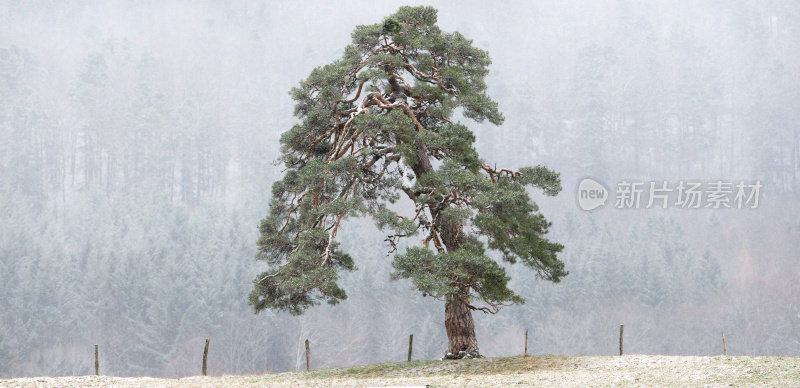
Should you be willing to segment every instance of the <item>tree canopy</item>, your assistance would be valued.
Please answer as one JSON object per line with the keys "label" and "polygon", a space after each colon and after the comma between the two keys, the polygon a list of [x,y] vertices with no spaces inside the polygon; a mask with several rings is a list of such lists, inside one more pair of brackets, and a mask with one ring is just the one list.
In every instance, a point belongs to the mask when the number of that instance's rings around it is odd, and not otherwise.
{"label": "tree canopy", "polygon": [[[386,234],[390,250],[395,253],[400,238],[416,238],[419,244],[394,255],[392,279],[410,279],[422,293],[436,298],[461,301],[468,309],[496,313],[501,306],[525,301],[509,288],[507,271],[487,253],[487,248],[501,252],[503,260],[512,264],[519,260],[545,279],[557,282],[568,273],[556,255],[564,246],[544,239],[550,225],[530,198],[526,187],[539,188],[547,195],[555,195],[561,190],[559,174],[541,165],[514,170],[494,167],[481,160],[473,145],[476,137],[468,127],[453,118],[459,115],[477,122],[488,121],[498,126],[505,120],[496,103],[485,93],[490,56],[458,32],[442,32],[436,24],[438,11],[431,7],[403,7],[380,23],[356,27],[341,59],[316,69],[289,93],[296,102],[295,115],[302,121],[281,135],[281,160],[286,168],[284,177],[273,185],[269,214],[261,223],[257,259],[266,261],[270,269],[256,277],[249,301],[256,311],[275,309],[298,315],[322,300],[333,305],[348,297],[338,283],[340,271],[355,270],[354,259],[340,249],[335,237],[344,218],[370,216]],[[402,215],[394,204],[404,196],[413,201],[414,210]]]}

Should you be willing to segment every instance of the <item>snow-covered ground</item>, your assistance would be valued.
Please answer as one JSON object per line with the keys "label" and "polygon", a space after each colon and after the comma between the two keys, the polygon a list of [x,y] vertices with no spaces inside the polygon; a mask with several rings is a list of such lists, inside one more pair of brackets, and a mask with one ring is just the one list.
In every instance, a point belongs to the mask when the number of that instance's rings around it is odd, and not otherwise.
{"label": "snow-covered ground", "polygon": [[160,379],[145,377],[128,378],[105,376],[41,377],[0,380],[1,387],[231,387],[372,387],[403,386],[462,387],[513,386],[593,387],[608,386],[712,386],[745,386],[800,387],[800,359],[788,357],[721,357],[634,355],[620,357],[605,356],[583,357],[565,357],[553,356],[504,358],[432,363],[411,367],[403,367],[399,364],[388,364],[384,366],[343,369],[326,371],[297,372],[263,375],[243,376],[190,377],[179,379]]}

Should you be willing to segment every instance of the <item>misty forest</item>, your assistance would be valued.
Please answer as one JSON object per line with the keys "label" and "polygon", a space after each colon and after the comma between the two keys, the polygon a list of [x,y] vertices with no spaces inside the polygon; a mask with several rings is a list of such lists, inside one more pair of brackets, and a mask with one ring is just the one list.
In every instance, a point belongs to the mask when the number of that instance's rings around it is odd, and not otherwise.
{"label": "misty forest", "polygon": [[[94,344],[98,344],[102,375],[179,377],[198,374],[205,339],[210,339],[209,374],[272,373],[305,368],[304,342],[310,340],[312,369],[405,360],[409,333],[414,335],[414,359],[440,359],[456,348],[444,318],[454,300],[474,317],[474,334],[463,348],[487,356],[521,355],[527,329],[531,354],[615,355],[620,324],[624,324],[626,353],[711,356],[722,353],[720,333],[725,332],[728,354],[800,356],[800,264],[797,253],[800,231],[800,5],[792,1],[589,1],[437,2],[417,20],[396,2],[182,1],[0,2],[0,377],[92,374]],[[616,207],[614,198],[621,181],[677,185],[678,181],[761,183],[757,206],[682,207],[671,197],[668,206]],[[331,157],[330,173],[344,178],[317,192],[325,210],[292,209],[295,198],[313,190],[314,159],[356,153],[356,137],[348,150],[314,122],[326,108],[341,128],[363,128],[362,141],[383,144],[366,156],[390,175],[381,185],[353,168],[352,159]],[[350,46],[382,33],[397,39],[374,43],[385,50],[366,74],[331,98],[324,85],[358,54]],[[441,268],[462,259],[483,277],[456,290],[414,263],[430,262]],[[463,56],[462,68],[437,67],[412,53],[405,65],[395,58],[406,53],[404,44],[429,44],[432,57],[442,47]],[[579,206],[579,182],[590,176],[610,191],[606,205],[588,212]],[[426,190],[457,181],[484,189],[484,193],[455,190],[445,200]],[[448,35],[441,42],[408,34],[409,24],[431,32],[430,21]],[[320,252],[287,254],[305,236],[315,236]],[[477,206],[474,219],[452,208],[433,209],[444,200]],[[281,270],[317,260],[321,267],[286,278]],[[431,147],[427,171],[417,165],[421,138]],[[365,203],[328,193],[355,191],[360,187]],[[395,215],[414,210],[432,217],[398,221]],[[460,223],[434,231],[438,214]],[[507,198],[529,200],[510,213]],[[477,236],[450,238],[460,228]],[[417,236],[396,239],[409,232],[416,219]],[[335,274],[324,269],[325,263],[345,270]],[[310,214],[325,220],[304,224]],[[470,246],[474,255],[456,256]]]}

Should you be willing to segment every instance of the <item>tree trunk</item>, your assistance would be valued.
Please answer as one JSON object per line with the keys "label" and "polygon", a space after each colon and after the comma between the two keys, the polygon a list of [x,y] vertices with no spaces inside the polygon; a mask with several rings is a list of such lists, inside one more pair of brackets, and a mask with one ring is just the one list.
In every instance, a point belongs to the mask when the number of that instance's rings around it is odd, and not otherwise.
{"label": "tree trunk", "polygon": [[[445,359],[452,359],[475,358],[480,357],[474,327],[474,322],[471,310],[464,301],[469,301],[469,288],[461,287],[460,298],[452,297],[446,302],[445,311],[445,325],[448,337],[448,349],[445,355]],[[442,221],[440,232],[442,240],[448,251],[454,251],[462,246],[463,225],[459,223],[453,223],[446,221]]]}
{"label": "tree trunk", "polygon": [[[445,326],[448,338],[448,349],[445,354],[444,359],[459,359],[480,357],[474,327],[474,322],[471,309],[460,298],[451,297],[446,301],[445,310]],[[463,224],[441,221],[439,232],[443,243],[448,251],[454,251],[462,246]],[[433,170],[426,148],[418,145],[417,152],[419,160],[413,169],[417,178],[428,172]],[[462,299],[467,299],[469,295],[469,288],[462,288],[460,293]],[[438,214],[432,214],[435,220]]]}
{"label": "tree trunk", "polygon": [[446,302],[445,311],[445,325],[448,338],[448,349],[444,358],[449,359],[476,358],[480,357],[474,327],[474,323],[471,310],[460,300],[454,298]]}

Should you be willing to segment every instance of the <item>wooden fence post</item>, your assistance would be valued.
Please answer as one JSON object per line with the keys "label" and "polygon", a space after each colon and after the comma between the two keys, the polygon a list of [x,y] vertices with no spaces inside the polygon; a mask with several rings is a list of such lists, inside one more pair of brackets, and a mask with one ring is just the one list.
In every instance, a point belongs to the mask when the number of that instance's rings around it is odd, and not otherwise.
{"label": "wooden fence post", "polygon": [[96,345],[94,346],[95,366],[95,375],[99,376],[99,356],[98,345]]}
{"label": "wooden fence post", "polygon": [[623,354],[623,339],[624,325],[621,324],[620,326],[619,337],[619,355],[622,356]]}
{"label": "wooden fence post", "polygon": [[202,365],[202,372],[203,376],[207,376],[207,359],[209,347],[209,343],[210,341],[211,340],[207,339],[205,341],[205,345],[203,354]]}
{"label": "wooden fence post", "polygon": [[723,330],[722,334],[723,352],[724,356],[727,356],[727,350],[725,337],[724,332]]}
{"label": "wooden fence post", "polygon": [[310,358],[309,341],[307,338],[305,341],[306,365],[306,370],[309,371],[310,371]]}
{"label": "wooden fence post", "polygon": [[528,329],[526,329],[525,332],[525,338],[524,355],[527,356],[528,354]]}
{"label": "wooden fence post", "polygon": [[410,362],[412,359],[413,338],[413,334],[410,334],[409,340],[408,355],[408,361]]}

